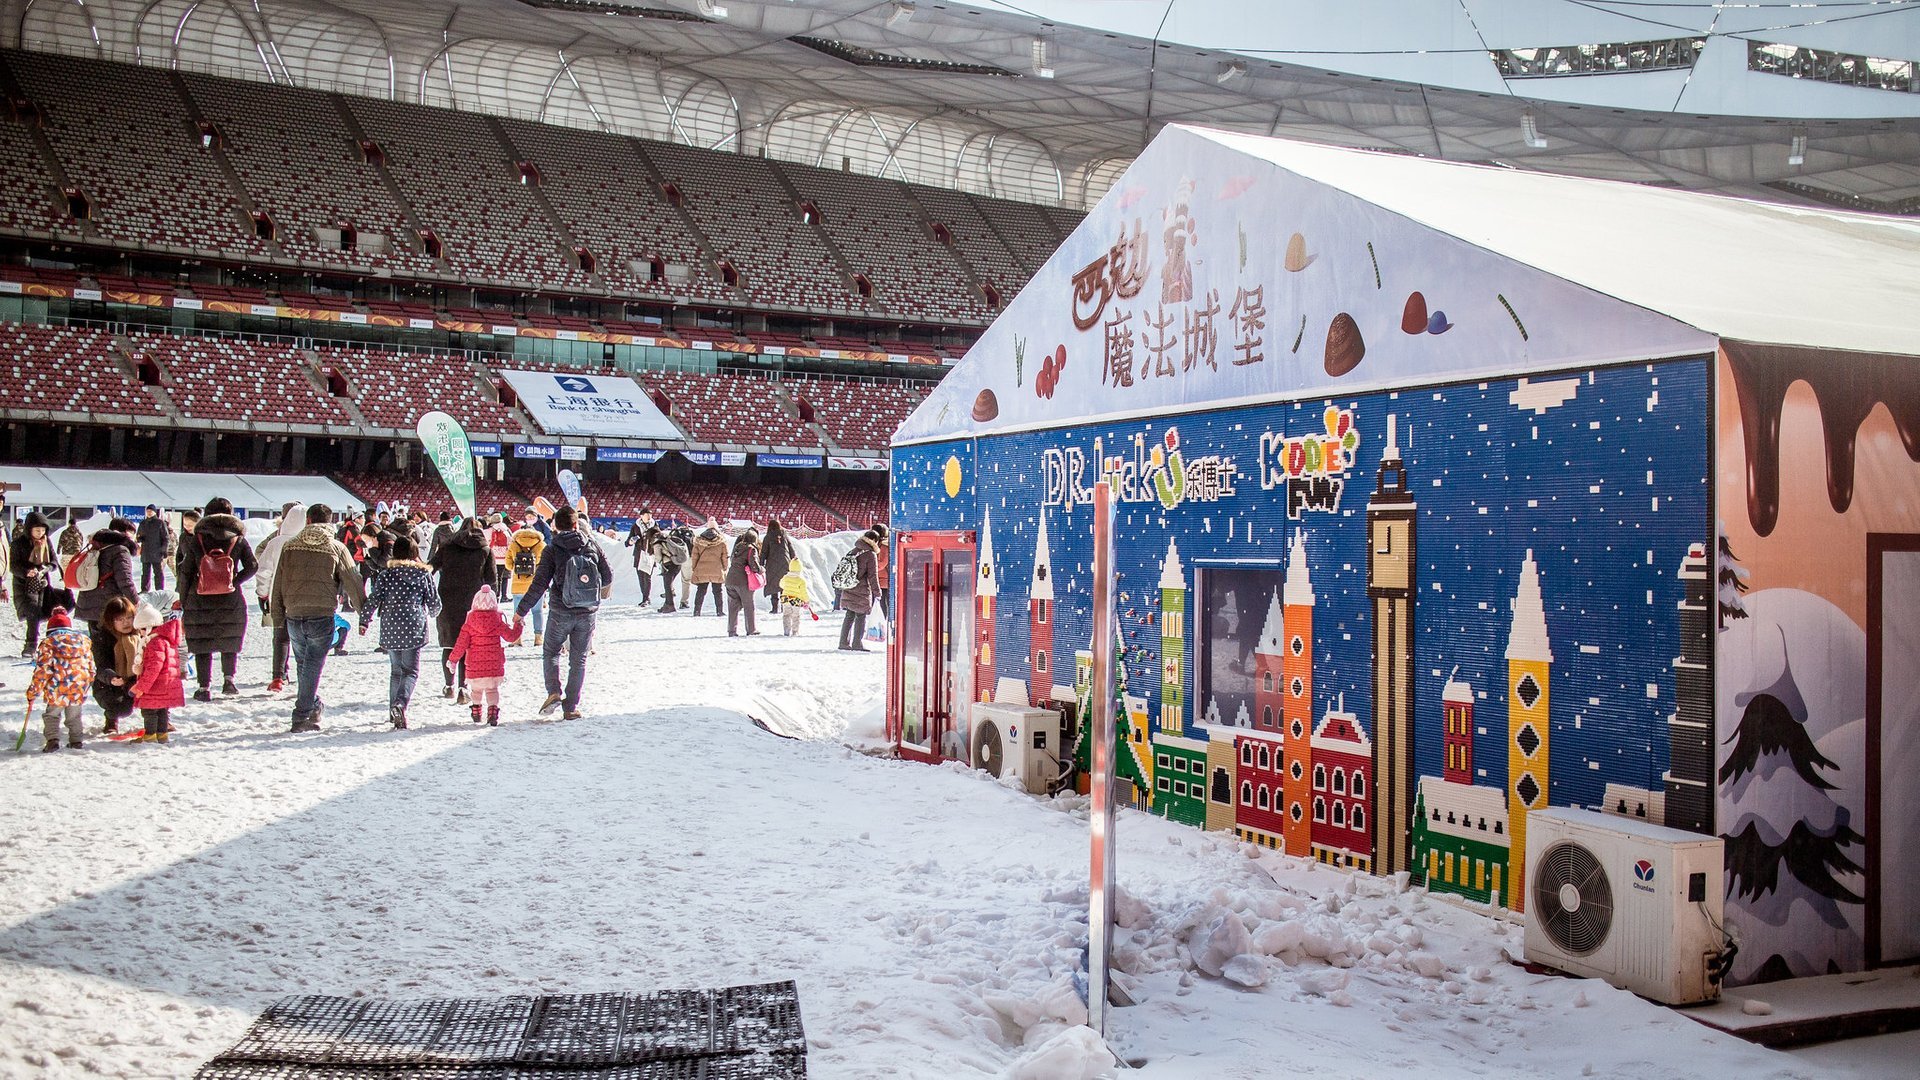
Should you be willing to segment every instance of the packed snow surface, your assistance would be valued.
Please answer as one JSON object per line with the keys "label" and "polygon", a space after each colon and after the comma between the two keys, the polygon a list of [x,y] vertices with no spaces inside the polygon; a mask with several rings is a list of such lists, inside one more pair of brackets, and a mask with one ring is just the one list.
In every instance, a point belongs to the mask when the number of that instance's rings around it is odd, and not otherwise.
{"label": "packed snow surface", "polygon": [[[384,722],[385,662],[362,637],[326,668],[324,733],[287,735],[288,698],[264,695],[266,633],[251,632],[238,697],[180,711],[169,747],[91,741],[84,752],[0,754],[0,1075],[182,1076],[235,1041],[267,1002],[294,992],[409,997],[612,991],[797,979],[815,1077],[1096,1077],[1115,1071],[1069,981],[1085,931],[1087,830],[1084,798],[1036,799],[963,768],[914,765],[853,751],[843,741],[875,742],[884,657],[834,651],[834,614],[788,640],[764,617],[762,637],[728,639],[722,618],[640,612],[625,568],[621,590],[603,613],[581,721],[533,722],[540,687],[534,648],[511,649],[504,726],[479,729],[439,694],[433,656],[406,733]],[[1744,1080],[1828,1075],[1830,1068],[1742,1043],[1596,982],[1530,975],[1506,959],[1520,950],[1520,929],[1401,885],[1256,852],[1226,838],[1125,811],[1119,825],[1118,980],[1140,1004],[1114,1014],[1111,1045],[1143,1078],[1739,1075]],[[769,705],[786,713],[796,740],[758,730],[744,716]],[[0,669],[14,724],[28,672]]]}

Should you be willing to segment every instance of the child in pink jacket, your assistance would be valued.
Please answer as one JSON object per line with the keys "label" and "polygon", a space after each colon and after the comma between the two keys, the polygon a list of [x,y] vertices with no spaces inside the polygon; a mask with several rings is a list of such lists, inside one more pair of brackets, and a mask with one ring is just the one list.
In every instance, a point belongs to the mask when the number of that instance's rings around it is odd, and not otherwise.
{"label": "child in pink jacket", "polygon": [[499,719],[499,691],[505,677],[505,653],[503,642],[518,642],[522,631],[502,618],[497,597],[491,586],[483,585],[474,598],[448,662],[450,670],[465,659],[472,721],[477,724],[482,721],[482,705],[486,706],[486,722],[497,727]]}

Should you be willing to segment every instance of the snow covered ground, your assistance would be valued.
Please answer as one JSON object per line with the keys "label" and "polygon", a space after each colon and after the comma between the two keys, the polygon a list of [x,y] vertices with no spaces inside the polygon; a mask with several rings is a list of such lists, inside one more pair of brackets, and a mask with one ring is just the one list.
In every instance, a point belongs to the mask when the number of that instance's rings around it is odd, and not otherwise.
{"label": "snow covered ground", "polygon": [[[288,699],[264,696],[266,635],[251,634],[239,698],[185,709],[169,747],[92,742],[83,752],[0,756],[0,1074],[182,1076],[236,1040],[264,1004],[290,992],[414,996],[601,991],[798,979],[815,1077],[1027,1077],[1066,1080],[1100,1071],[1069,983],[1085,921],[1085,800],[1037,801],[966,770],[878,760],[842,744],[874,721],[883,657],[835,652],[832,614],[795,637],[726,638],[723,619],[636,611],[629,576],[603,617],[581,722],[529,722],[539,691],[535,649],[511,650],[505,727],[477,730],[429,685],[415,704],[416,730],[393,732],[384,722],[385,663],[362,638],[326,671],[326,732],[286,735]],[[1115,1014],[1115,1045],[1144,1078],[1358,1077],[1739,1075],[1743,1079],[1877,1075],[1873,1060],[1779,1054],[1742,1043],[1597,983],[1533,976],[1503,960],[1520,947],[1519,930],[1384,881],[1268,857],[1214,835],[1126,812],[1120,824],[1121,978],[1142,1004]],[[772,706],[809,739],[777,739],[741,716]],[[17,724],[26,668],[0,665],[0,701]],[[17,652],[18,628],[7,626],[0,647]]]}

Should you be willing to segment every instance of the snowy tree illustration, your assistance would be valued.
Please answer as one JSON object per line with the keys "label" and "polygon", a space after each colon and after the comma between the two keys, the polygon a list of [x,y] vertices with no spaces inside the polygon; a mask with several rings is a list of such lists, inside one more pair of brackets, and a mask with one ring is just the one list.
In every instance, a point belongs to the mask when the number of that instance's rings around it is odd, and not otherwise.
{"label": "snowy tree illustration", "polygon": [[[1851,882],[1858,880],[1865,837],[1854,828],[1849,810],[1835,800],[1837,764],[1819,750],[1806,728],[1807,705],[1789,660],[1771,686],[1739,695],[1734,703],[1743,710],[1733,733],[1724,741],[1728,752],[1716,775],[1724,802],[1737,809],[1724,837],[1729,891],[1771,925],[1784,926],[1799,905],[1835,930],[1846,930],[1849,921],[1841,905],[1862,905],[1864,898]],[[1815,973],[1800,968],[1777,953],[1764,959],[1755,977],[1757,982]]]}
{"label": "snowy tree illustration", "polygon": [[1717,590],[1718,612],[1716,628],[1724,630],[1729,621],[1745,619],[1748,614],[1743,596],[1749,589],[1747,582],[1749,571],[1737,560],[1723,527],[1718,531]]}

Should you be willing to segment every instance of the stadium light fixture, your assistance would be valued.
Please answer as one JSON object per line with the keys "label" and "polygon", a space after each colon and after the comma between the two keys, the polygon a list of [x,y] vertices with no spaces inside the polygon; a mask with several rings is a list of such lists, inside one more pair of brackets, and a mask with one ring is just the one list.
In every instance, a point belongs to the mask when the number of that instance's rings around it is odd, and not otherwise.
{"label": "stadium light fixture", "polygon": [[917,9],[915,3],[905,2],[896,2],[892,4],[892,9],[885,22],[887,29],[911,20]]}
{"label": "stadium light fixture", "polygon": [[1789,155],[1787,161],[1790,166],[1803,166],[1806,160],[1807,136],[1804,132],[1795,132],[1791,138]]}
{"label": "stadium light fixture", "polygon": [[1051,42],[1046,38],[1035,37],[1031,44],[1031,69],[1036,76],[1045,79],[1053,79],[1055,74]]}
{"label": "stadium light fixture", "polygon": [[1248,71],[1248,66],[1245,61],[1235,60],[1230,62],[1222,64],[1215,78],[1216,83],[1223,86],[1246,76]]}
{"label": "stadium light fixture", "polygon": [[1539,133],[1534,113],[1530,108],[1523,112],[1521,123],[1521,131],[1526,145],[1533,149],[1544,149],[1548,147],[1548,142]]}
{"label": "stadium light fixture", "polygon": [[726,19],[729,13],[726,5],[718,0],[696,0],[696,5],[700,13],[704,16],[715,19]]}

